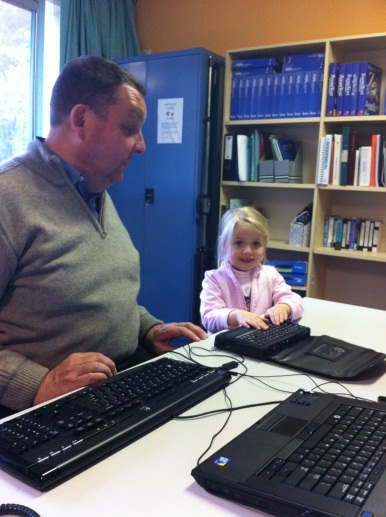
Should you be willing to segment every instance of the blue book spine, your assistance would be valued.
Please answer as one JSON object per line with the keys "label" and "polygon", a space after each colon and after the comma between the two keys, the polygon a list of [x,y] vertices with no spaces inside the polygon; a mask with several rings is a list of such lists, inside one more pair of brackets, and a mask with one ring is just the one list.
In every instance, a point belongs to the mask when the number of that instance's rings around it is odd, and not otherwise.
{"label": "blue book spine", "polygon": [[230,112],[230,120],[235,120],[237,119],[238,107],[238,76],[234,74],[232,76],[231,91]]}
{"label": "blue book spine", "polygon": [[272,114],[273,92],[273,75],[275,74],[268,74],[266,75],[265,86],[265,91],[264,112],[264,118],[268,119],[272,118]]}
{"label": "blue book spine", "polygon": [[358,91],[358,115],[375,115],[379,114],[379,103],[381,79],[381,70],[376,66],[371,63],[365,62],[361,62],[360,67]]}
{"label": "blue book spine", "polygon": [[294,110],[294,117],[298,118],[303,116],[302,112],[303,98],[304,71],[300,71],[295,73],[295,87]]}
{"label": "blue book spine", "polygon": [[280,86],[281,74],[273,74],[272,101],[272,118],[279,118],[280,96]]}
{"label": "blue book spine", "polygon": [[280,90],[279,111],[279,118],[286,118],[287,114],[287,109],[286,105],[287,97],[287,90],[288,74],[280,74]]}
{"label": "blue book spine", "polygon": [[243,119],[250,119],[251,117],[251,99],[252,81],[253,75],[249,75],[244,78],[244,92],[243,90],[244,99],[243,104],[244,102],[243,115]]}
{"label": "blue book spine", "polygon": [[337,83],[336,107],[336,116],[342,116],[343,114],[343,106],[344,90],[345,68],[345,64],[341,63],[339,67],[339,71]]}
{"label": "blue book spine", "polygon": [[303,95],[302,112],[302,116],[305,117],[309,117],[310,115],[310,100],[311,82],[312,72],[310,71],[305,71],[304,73],[303,86]]}
{"label": "blue book spine", "polygon": [[359,62],[355,62],[351,65],[353,66],[352,75],[351,99],[350,106],[350,116],[356,116],[357,114],[358,95],[359,75]]}
{"label": "blue book spine", "polygon": [[276,57],[263,57],[259,58],[240,59],[234,60],[232,65],[233,69],[239,69],[258,68],[270,66],[278,66],[279,62]]}
{"label": "blue book spine", "polygon": [[326,116],[335,116],[336,112],[336,101],[337,81],[339,70],[339,64],[336,62],[331,62],[329,66],[328,83],[327,97],[326,108]]}
{"label": "blue book spine", "polygon": [[350,229],[349,240],[349,249],[354,250],[358,249],[357,248],[358,228],[358,220],[356,219],[351,219]]}
{"label": "blue book spine", "polygon": [[258,107],[257,118],[259,119],[264,118],[265,108],[264,110],[265,98],[265,89],[266,75],[262,75],[258,77]]}
{"label": "blue book spine", "polygon": [[308,62],[312,62],[316,63],[322,61],[324,62],[325,54],[323,53],[308,53],[304,54],[297,54],[284,56],[284,64],[290,64],[290,63],[294,64]]}
{"label": "blue book spine", "polygon": [[253,77],[252,75],[251,94],[251,109],[250,118],[253,119],[257,119],[258,113],[258,103],[259,99],[258,94],[258,83],[259,77],[258,75],[254,75]]}
{"label": "blue book spine", "polygon": [[320,116],[321,110],[321,103],[322,85],[323,73],[318,70],[311,72],[311,78],[310,93],[309,104],[310,108],[309,115],[311,117],[316,117]]}
{"label": "blue book spine", "polygon": [[353,63],[346,63],[345,68],[344,88],[343,103],[343,116],[350,116],[351,100],[352,83],[353,67]]}
{"label": "blue book spine", "polygon": [[324,66],[324,60],[322,61],[313,61],[309,60],[307,61],[296,63],[286,63],[282,65],[282,72],[292,72],[310,70],[323,70]]}
{"label": "blue book spine", "polygon": [[291,118],[294,117],[294,110],[295,88],[295,73],[287,73],[288,77],[287,90],[287,107],[286,114],[287,118]]}

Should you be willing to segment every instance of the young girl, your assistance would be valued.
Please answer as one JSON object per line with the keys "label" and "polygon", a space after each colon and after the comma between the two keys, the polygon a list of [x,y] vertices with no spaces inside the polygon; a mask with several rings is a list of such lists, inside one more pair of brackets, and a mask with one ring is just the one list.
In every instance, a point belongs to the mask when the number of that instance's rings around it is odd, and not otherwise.
{"label": "young girl", "polygon": [[202,286],[200,311],[203,326],[211,333],[240,325],[247,327],[267,329],[269,320],[276,324],[280,324],[287,320],[297,320],[302,316],[303,308],[302,298],[293,291],[274,267],[263,265],[269,236],[268,224],[263,215],[252,207],[243,207],[226,211],[220,223],[218,242],[218,269],[206,271]]}

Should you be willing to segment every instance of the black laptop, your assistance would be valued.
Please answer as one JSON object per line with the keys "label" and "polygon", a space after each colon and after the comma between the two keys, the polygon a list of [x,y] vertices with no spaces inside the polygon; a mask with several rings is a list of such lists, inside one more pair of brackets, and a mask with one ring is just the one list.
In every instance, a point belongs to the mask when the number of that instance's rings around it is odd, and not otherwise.
{"label": "black laptop", "polygon": [[386,405],[374,402],[360,402],[346,397],[308,392],[299,390],[284,401],[257,422],[192,470],[192,475],[199,484],[212,494],[282,517],[386,517]]}

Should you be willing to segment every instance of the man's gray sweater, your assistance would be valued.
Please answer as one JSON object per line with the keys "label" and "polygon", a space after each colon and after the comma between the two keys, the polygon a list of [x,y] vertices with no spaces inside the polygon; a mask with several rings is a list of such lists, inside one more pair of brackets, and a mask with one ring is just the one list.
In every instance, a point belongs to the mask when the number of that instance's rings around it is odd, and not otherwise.
{"label": "man's gray sweater", "polygon": [[103,194],[99,224],[65,173],[58,158],[51,155],[38,139],[30,143],[25,154],[0,167],[0,404],[18,410],[24,409],[32,404],[40,384],[47,372],[74,352],[101,352],[118,363],[133,353],[150,328],[160,322],[136,303],[139,289],[139,265],[138,254],[107,193]]}

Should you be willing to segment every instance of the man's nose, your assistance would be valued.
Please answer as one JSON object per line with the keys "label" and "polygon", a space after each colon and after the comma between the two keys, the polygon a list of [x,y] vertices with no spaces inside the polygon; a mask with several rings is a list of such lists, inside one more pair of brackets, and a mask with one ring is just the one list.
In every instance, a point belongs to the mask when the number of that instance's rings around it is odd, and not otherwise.
{"label": "man's nose", "polygon": [[140,131],[136,140],[135,147],[135,152],[139,154],[143,154],[146,150],[146,146],[145,141],[143,136],[142,131]]}

